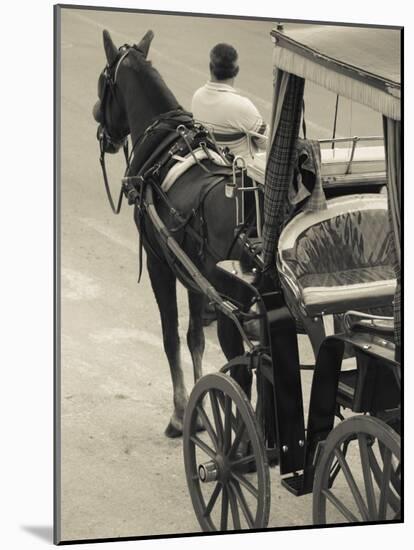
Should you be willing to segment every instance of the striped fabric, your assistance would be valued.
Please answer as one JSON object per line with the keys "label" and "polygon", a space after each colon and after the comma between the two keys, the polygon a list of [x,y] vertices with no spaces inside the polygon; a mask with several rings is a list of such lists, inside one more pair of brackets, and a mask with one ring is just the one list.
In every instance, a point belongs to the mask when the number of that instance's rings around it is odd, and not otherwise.
{"label": "striped fabric", "polygon": [[[265,184],[263,242],[263,259],[265,268],[274,265],[274,257],[278,240],[286,212],[289,206],[288,199],[288,193],[293,177],[296,149],[295,145],[298,137],[301,119],[304,87],[304,80],[294,75],[289,75],[283,98],[279,97],[275,100],[282,102],[280,117],[269,152],[265,176]],[[279,76],[285,79],[287,74]]]}
{"label": "striped fabric", "polygon": [[394,253],[395,259],[394,266],[397,282],[397,287],[394,302],[395,343],[397,350],[397,354],[399,354],[401,343],[402,312],[401,293],[401,123],[384,116],[383,121],[386,155],[388,186],[388,199],[390,223],[393,230],[394,242]]}
{"label": "striped fabric", "polygon": [[[321,174],[321,155],[320,144],[318,140],[311,140],[298,138],[296,149],[296,158],[295,165],[297,165],[299,170],[297,174],[297,181],[292,183],[289,193],[289,202],[294,205],[306,200],[303,205],[303,211],[308,212],[312,212],[327,209],[327,204],[325,194],[323,188]],[[303,170],[313,174],[312,189],[309,190],[303,185],[301,171]],[[293,188],[295,183],[296,183],[296,189]]]}

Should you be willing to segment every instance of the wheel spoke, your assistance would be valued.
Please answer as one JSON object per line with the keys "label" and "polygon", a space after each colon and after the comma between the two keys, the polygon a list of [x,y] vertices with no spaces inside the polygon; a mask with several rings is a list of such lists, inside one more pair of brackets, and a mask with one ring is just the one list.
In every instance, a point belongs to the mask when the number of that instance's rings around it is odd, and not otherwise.
{"label": "wheel spoke", "polygon": [[227,487],[228,489],[228,493],[230,502],[230,506],[233,520],[234,529],[241,529],[240,517],[238,508],[237,501],[236,493],[233,486],[231,482],[230,482]]}
{"label": "wheel spoke", "polygon": [[362,517],[362,520],[369,521],[369,515],[367,507],[358,488],[354,478],[351,472],[345,457],[341,450],[337,448],[335,451],[335,455],[342,470],[349,486]]}
{"label": "wheel spoke", "polygon": [[218,449],[218,442],[217,435],[214,430],[208,417],[202,405],[198,405],[197,407],[197,411],[199,415],[201,418],[202,422],[206,429],[211,439],[216,450]]}
{"label": "wheel spoke", "polygon": [[221,531],[225,531],[227,530],[228,518],[228,511],[229,505],[227,487],[223,485],[222,499],[221,516],[220,529]]}
{"label": "wheel spoke", "polygon": [[229,452],[228,455],[233,457],[243,437],[246,426],[244,422],[242,422],[242,423],[237,431],[233,442]]}
{"label": "wheel spoke", "polygon": [[254,519],[245,498],[244,494],[242,493],[240,485],[236,482],[233,482],[233,486],[237,499],[239,502],[244,516],[248,524],[249,528],[254,528]]}
{"label": "wheel spoke", "polygon": [[212,389],[209,393],[210,397],[211,404],[216,430],[219,447],[223,446],[224,439],[223,426],[222,419],[218,402],[216,391]]}
{"label": "wheel spoke", "polygon": [[243,475],[237,472],[231,471],[231,474],[234,479],[247,490],[257,499],[258,499],[259,495],[258,490],[253,486],[251,482],[246,479]]}
{"label": "wheel spoke", "polygon": [[255,461],[255,456],[253,455],[249,455],[242,457],[235,460],[231,461],[231,465],[234,466],[240,466]]}
{"label": "wheel spoke", "polygon": [[216,483],[216,485],[212,493],[206,508],[203,515],[206,516],[210,515],[211,512],[214,506],[221,491],[222,487],[221,483]]}
{"label": "wheel spoke", "polygon": [[398,463],[398,466],[394,469],[394,473],[392,475],[392,483],[394,488],[396,492],[400,497],[401,493],[401,463]]}
{"label": "wheel spoke", "polygon": [[201,449],[209,456],[214,460],[216,459],[216,454],[214,450],[212,449],[203,441],[198,437],[198,436],[195,435],[191,436],[190,440]]}
{"label": "wheel spoke", "polygon": [[330,469],[329,480],[329,487],[333,487],[332,486],[340,470],[340,465],[338,461],[339,460],[334,460]]}
{"label": "wheel spoke", "polygon": [[383,455],[383,462],[384,464],[381,482],[379,507],[378,516],[378,520],[385,520],[386,518],[387,507],[388,499],[388,493],[390,488],[390,484],[392,467],[392,453],[390,449],[386,448]]}
{"label": "wheel spoke", "polygon": [[353,513],[329,490],[323,489],[322,493],[333,505],[337,510],[341,512],[344,517],[350,522],[357,522],[359,521]]}
{"label": "wheel spoke", "polygon": [[377,519],[377,509],[375,496],[371,472],[368,448],[367,438],[366,434],[362,433],[358,433],[358,438],[361,461],[367,500],[369,513],[369,519],[373,520]]}
{"label": "wheel spoke", "polygon": [[[394,512],[398,511],[400,504],[400,499],[401,487],[399,482],[400,480],[398,477],[399,467],[397,467],[393,475],[391,471],[391,482],[393,487],[395,491],[388,491],[387,494],[388,503]],[[368,451],[370,462],[371,469],[374,475],[374,478],[380,490],[381,490],[381,484],[383,477],[383,471],[380,466],[378,461],[372,449],[372,447],[368,447]]]}
{"label": "wheel spoke", "polygon": [[[226,419],[226,412],[225,407],[226,399],[232,400],[231,399],[228,395],[224,396],[220,394],[219,396],[218,394],[218,401],[220,405],[220,407],[224,414]],[[236,417],[233,412],[232,413],[230,409],[231,427],[236,433],[238,423]]]}
{"label": "wheel spoke", "polygon": [[398,465],[395,469],[395,475],[399,477],[400,477],[401,473],[401,463],[398,463]]}
{"label": "wheel spoke", "polygon": [[231,446],[232,421],[232,402],[230,397],[227,395],[225,396],[224,411],[224,442],[223,451],[225,455],[228,452]]}
{"label": "wheel spoke", "polygon": [[[201,529],[205,531],[238,531],[267,526],[270,506],[269,480],[269,468],[262,442],[256,433],[257,425],[253,410],[244,393],[231,377],[221,373],[204,375],[195,385],[188,401],[183,432],[183,446],[185,475],[195,514]],[[254,472],[249,473],[254,464],[257,468]],[[198,428],[204,429],[203,433],[199,433]]]}

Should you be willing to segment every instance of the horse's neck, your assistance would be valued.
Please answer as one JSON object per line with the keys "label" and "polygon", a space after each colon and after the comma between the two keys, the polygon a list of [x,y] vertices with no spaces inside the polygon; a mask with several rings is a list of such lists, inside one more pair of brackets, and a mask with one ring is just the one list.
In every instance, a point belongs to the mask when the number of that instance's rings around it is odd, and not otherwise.
{"label": "horse's neck", "polygon": [[130,132],[132,143],[136,143],[143,134],[155,117],[159,114],[156,109],[155,110],[151,104],[144,108],[141,103],[140,105],[137,100],[132,96],[127,101],[128,123],[129,121]]}
{"label": "horse's neck", "polygon": [[135,73],[131,82],[127,85],[124,96],[128,115],[128,119],[132,143],[137,141],[148,127],[158,116],[175,109],[179,108],[179,104],[171,92],[166,88],[160,88],[166,85],[162,82],[154,84],[154,89],[150,93],[142,88],[137,75]]}
{"label": "horse's neck", "polygon": [[159,95],[163,99],[159,102],[150,100],[156,99],[156,94],[150,98],[138,88],[129,86],[124,94],[124,99],[126,104],[132,144],[134,148],[133,160],[130,169],[130,174],[137,174],[151,156],[165,139],[168,131],[152,133],[142,140],[144,132],[157,117],[165,113],[178,108],[178,104],[173,95],[174,101],[169,101],[169,95]]}

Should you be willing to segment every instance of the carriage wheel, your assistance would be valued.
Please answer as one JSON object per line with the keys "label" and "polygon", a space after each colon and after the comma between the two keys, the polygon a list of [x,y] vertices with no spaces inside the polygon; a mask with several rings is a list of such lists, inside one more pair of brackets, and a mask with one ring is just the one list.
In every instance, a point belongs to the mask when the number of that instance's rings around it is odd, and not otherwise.
{"label": "carriage wheel", "polygon": [[[401,463],[392,460],[391,481],[393,489],[389,494],[390,504],[394,509],[398,509],[401,492]],[[387,413],[378,413],[374,416],[381,419],[399,435],[401,435],[401,411],[398,409]],[[381,478],[382,472],[381,466],[377,462],[373,462],[372,469],[375,480],[378,484]],[[383,462],[386,456],[386,449],[380,442],[379,446],[382,462]]]}
{"label": "carriage wheel", "polygon": [[[219,373],[203,376],[193,388],[185,414],[183,436],[185,468],[188,486],[196,516],[203,531],[221,531],[260,528],[265,528],[268,522],[270,505],[270,483],[268,462],[261,434],[250,402],[238,384],[231,377]],[[201,421],[206,430],[200,434],[198,430]]]}
{"label": "carriage wheel", "polygon": [[[377,418],[366,416],[354,416],[340,423],[329,435],[316,467],[313,491],[313,521],[316,524],[394,520],[400,519],[401,511],[401,498],[399,492],[395,489],[393,477],[400,471],[400,436],[388,425]],[[335,467],[339,470],[333,482],[331,472]],[[347,446],[346,456],[342,449]]]}

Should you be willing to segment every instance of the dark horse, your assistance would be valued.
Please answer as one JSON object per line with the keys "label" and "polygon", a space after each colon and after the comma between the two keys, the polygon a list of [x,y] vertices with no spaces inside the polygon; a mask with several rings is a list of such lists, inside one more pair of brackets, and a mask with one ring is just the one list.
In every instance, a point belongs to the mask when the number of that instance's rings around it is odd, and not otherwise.
{"label": "dark horse", "polygon": [[[152,142],[143,139],[147,129],[167,113],[173,113],[179,119],[184,112],[158,72],[146,58],[153,36],[152,31],[148,31],[139,44],[130,47],[126,45],[118,50],[108,32],[104,30],[103,35],[107,66],[99,78],[98,89],[99,100],[94,109],[94,116],[106,136],[105,146],[106,152],[116,152],[129,133],[134,153],[128,174],[133,176],[137,174],[148,156],[152,154],[158,145],[156,135]],[[235,245],[235,201],[225,198],[225,186],[231,176],[224,173],[208,175],[209,159],[197,163],[177,181],[167,195],[172,209],[160,200],[157,207],[159,215],[168,228],[178,225],[171,212],[175,209],[185,221],[173,234],[181,247],[205,277],[214,285],[217,261],[239,254]],[[170,368],[173,387],[174,410],[165,432],[168,437],[175,437],[182,434],[183,417],[188,398],[181,364],[176,291],[177,276],[181,279],[171,257],[161,245],[154,228],[135,206],[134,216],[146,254],[148,272],[161,317],[164,348]],[[189,318],[187,341],[193,364],[195,382],[202,375],[202,359],[205,345],[202,318],[205,297],[184,280],[188,290]],[[218,314],[218,338],[223,351],[228,360],[243,353],[243,343],[239,331],[225,315]],[[238,374],[238,381],[248,393],[251,380],[248,372]],[[145,150],[145,143],[150,143],[151,150]]]}

